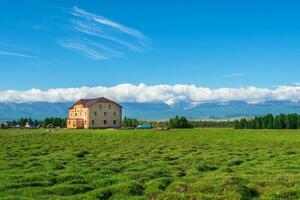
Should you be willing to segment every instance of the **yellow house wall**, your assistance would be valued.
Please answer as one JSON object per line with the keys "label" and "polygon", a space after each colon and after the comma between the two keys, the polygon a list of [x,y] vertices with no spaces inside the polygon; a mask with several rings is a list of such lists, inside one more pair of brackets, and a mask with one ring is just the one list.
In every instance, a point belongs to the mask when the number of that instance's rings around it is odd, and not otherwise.
{"label": "yellow house wall", "polygon": [[[100,103],[98,102],[89,107],[89,127],[92,128],[117,128],[121,127],[122,119],[122,109],[121,107],[114,103]],[[113,121],[116,120],[116,124],[114,126]],[[107,123],[105,126],[104,121],[105,119]],[[104,115],[105,111],[108,114]],[[94,120],[94,126],[92,122],[92,121]]]}
{"label": "yellow house wall", "polygon": [[67,122],[67,128],[70,129],[76,129],[77,128],[76,125],[76,120],[74,119],[68,119]]}
{"label": "yellow house wall", "polygon": [[[87,122],[85,123],[84,124],[84,128],[90,128],[88,127],[89,113],[89,109],[84,107],[82,106],[84,105],[76,105],[71,109],[69,109],[68,118],[73,119],[83,119],[84,122]],[[69,121],[71,120],[68,120],[67,125],[68,128],[73,128],[72,124],[72,120],[71,123],[70,127],[69,125]]]}

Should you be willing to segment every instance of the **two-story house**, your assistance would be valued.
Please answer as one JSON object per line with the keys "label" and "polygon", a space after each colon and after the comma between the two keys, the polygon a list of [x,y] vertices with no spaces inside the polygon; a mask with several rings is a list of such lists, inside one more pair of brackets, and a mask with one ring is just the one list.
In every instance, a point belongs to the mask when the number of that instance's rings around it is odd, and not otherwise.
{"label": "two-story house", "polygon": [[106,98],[102,97],[101,98],[85,99],[81,99],[75,103],[72,107],[70,107],[68,111],[67,128],[73,129],[73,128],[77,129],[84,128],[120,128],[122,123],[122,106],[115,102]]}

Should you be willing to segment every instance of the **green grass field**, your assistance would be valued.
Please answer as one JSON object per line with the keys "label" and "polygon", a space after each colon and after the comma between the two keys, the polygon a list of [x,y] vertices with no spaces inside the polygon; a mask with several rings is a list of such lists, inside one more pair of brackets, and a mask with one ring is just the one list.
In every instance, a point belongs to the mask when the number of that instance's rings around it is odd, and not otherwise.
{"label": "green grass field", "polygon": [[168,199],[172,200],[181,199],[283,199],[300,199],[300,131],[276,130],[255,130],[209,129],[173,130],[168,131],[148,130],[59,130],[52,133],[42,129],[40,130],[0,130],[0,199],[152,199]]}

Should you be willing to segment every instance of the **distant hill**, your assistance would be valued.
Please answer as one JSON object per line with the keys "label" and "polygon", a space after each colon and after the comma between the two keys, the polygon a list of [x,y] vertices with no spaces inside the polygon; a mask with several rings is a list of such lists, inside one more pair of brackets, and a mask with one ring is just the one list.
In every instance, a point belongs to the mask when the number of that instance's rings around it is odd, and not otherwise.
{"label": "distant hill", "polygon": [[25,117],[30,117],[34,119],[42,119],[46,117],[65,117],[67,113],[68,107],[70,107],[72,103],[56,103],[42,102],[39,102],[35,103],[0,103],[0,119],[5,120],[20,119],[18,118]]}
{"label": "distant hill", "polygon": [[[248,117],[270,113],[276,114],[281,113],[300,113],[300,102],[278,101],[271,101],[254,104],[250,104],[242,101],[233,101],[231,102],[218,102],[204,103],[194,107],[189,106],[187,103],[182,102],[172,106],[172,107],[164,103],[121,103],[124,109],[123,116],[134,117],[141,119],[145,119],[164,120],[176,115],[182,115],[188,118],[201,119],[220,119],[242,117],[240,116]],[[42,119],[46,117],[66,117],[68,108],[73,104],[71,103],[59,103],[39,102],[37,103],[0,103],[0,120],[7,120],[18,119],[22,117],[30,117],[36,119]]]}

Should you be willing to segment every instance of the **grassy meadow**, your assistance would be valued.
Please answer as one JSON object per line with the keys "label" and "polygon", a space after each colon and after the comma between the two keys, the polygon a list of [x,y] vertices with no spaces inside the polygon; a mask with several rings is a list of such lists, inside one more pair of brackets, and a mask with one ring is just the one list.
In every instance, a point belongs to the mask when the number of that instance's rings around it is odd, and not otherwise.
{"label": "grassy meadow", "polygon": [[245,130],[223,129],[194,129],[161,131],[157,130],[59,130],[52,132],[48,132],[44,129],[38,130],[0,130],[0,199],[135,199],[147,199],[151,200],[164,199],[174,200],[179,199],[195,200],[200,199],[300,199],[300,131],[292,130]]}

